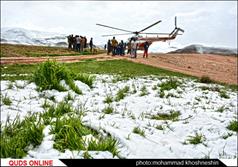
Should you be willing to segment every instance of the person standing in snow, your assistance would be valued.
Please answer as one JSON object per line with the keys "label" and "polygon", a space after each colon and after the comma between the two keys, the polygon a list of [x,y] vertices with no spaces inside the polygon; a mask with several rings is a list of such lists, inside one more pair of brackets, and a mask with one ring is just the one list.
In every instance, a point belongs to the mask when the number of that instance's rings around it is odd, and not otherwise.
{"label": "person standing in snow", "polygon": [[149,42],[147,40],[144,44],[144,49],[143,58],[148,58],[148,54]]}

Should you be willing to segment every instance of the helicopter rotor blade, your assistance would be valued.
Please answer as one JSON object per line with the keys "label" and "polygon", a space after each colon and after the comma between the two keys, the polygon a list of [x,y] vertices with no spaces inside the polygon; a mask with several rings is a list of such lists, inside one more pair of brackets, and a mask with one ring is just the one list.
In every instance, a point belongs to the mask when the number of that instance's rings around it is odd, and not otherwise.
{"label": "helicopter rotor blade", "polygon": [[175,16],[175,28],[177,28],[177,16]]}
{"label": "helicopter rotor blade", "polygon": [[134,32],[122,29],[109,26],[101,24],[96,24],[96,25],[105,27],[118,30],[122,31],[127,32],[133,33]]}
{"label": "helicopter rotor blade", "polygon": [[112,34],[106,35],[102,35],[102,37],[113,36],[124,35],[128,35],[133,33],[124,33],[122,34]]}
{"label": "helicopter rotor blade", "polygon": [[139,33],[140,33],[152,27],[153,26],[154,26],[162,21],[160,20],[151,25],[145,28],[138,32]]}
{"label": "helicopter rotor blade", "polygon": [[180,31],[184,33],[184,30],[180,28],[178,28]]}
{"label": "helicopter rotor blade", "polygon": [[158,35],[169,35],[171,33],[139,33],[141,34],[145,34]]}

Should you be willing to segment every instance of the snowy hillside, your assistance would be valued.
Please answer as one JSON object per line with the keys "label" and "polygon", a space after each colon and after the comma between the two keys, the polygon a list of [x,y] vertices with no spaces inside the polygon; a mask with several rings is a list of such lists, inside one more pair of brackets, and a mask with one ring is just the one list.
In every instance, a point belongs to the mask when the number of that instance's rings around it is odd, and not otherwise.
{"label": "snowy hillside", "polygon": [[177,50],[177,49],[182,48],[182,46],[176,43],[174,43],[170,45],[169,43],[165,42],[155,42],[150,46],[149,51],[149,52],[154,53],[159,53],[157,52],[162,53],[166,53]]}
{"label": "snowy hillside", "polygon": [[21,28],[1,28],[1,43],[21,44],[33,45],[50,46],[67,46],[67,40],[66,35],[57,33],[47,32],[37,31],[33,30],[29,30]]}
{"label": "snowy hillside", "polygon": [[237,49],[225,48],[203,46],[204,45],[197,45],[193,44],[195,45],[191,45],[184,47],[185,48],[174,50],[176,51],[172,51],[169,53],[193,53],[208,54],[212,54],[229,55],[237,55]]}

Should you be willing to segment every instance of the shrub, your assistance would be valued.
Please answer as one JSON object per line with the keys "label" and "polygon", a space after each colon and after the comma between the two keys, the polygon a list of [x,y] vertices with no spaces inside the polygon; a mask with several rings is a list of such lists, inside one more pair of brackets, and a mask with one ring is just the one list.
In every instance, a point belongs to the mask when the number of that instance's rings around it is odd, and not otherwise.
{"label": "shrub", "polygon": [[141,91],[140,96],[144,96],[149,94],[149,93],[145,86],[144,85],[141,89]]}
{"label": "shrub", "polygon": [[220,90],[220,97],[225,98],[227,98],[228,100],[229,96],[230,95],[227,95],[226,91],[222,90],[221,92]]}
{"label": "shrub", "polygon": [[202,76],[200,79],[200,82],[203,83],[212,83],[213,81],[209,78],[211,77],[206,76]]}
{"label": "shrub", "polygon": [[157,125],[155,128],[159,130],[164,130],[164,127],[161,125]]}
{"label": "shrub", "polygon": [[70,73],[63,65],[54,61],[47,61],[45,62],[40,64],[36,71],[35,71],[33,76],[33,80],[39,88],[40,90],[55,89],[60,91],[64,91],[66,90],[60,83],[61,80],[65,80],[65,81],[69,86],[69,87],[77,93],[81,94],[82,93],[74,83]]}
{"label": "shrub", "polygon": [[5,96],[4,96],[2,100],[2,101],[4,105],[8,105],[8,106],[12,104],[12,102],[9,97]]}
{"label": "shrub", "polygon": [[105,114],[109,114],[113,113],[113,108],[111,106],[107,106],[109,107],[104,108],[103,111]]}
{"label": "shrub", "polygon": [[174,79],[170,78],[168,81],[163,83],[158,86],[160,86],[160,90],[161,92],[165,90],[167,90],[176,89],[180,84],[181,86],[181,83]]}
{"label": "shrub", "polygon": [[160,90],[159,95],[162,99],[165,95],[164,91],[167,90],[167,91],[172,89],[176,89],[177,87],[181,85],[182,84],[178,81],[174,79],[170,78],[168,81],[163,83],[158,86],[160,86]]}
{"label": "shrub", "polygon": [[205,140],[205,137],[201,134],[196,133],[195,136],[189,136],[189,139],[186,140],[191,144],[195,144],[194,145],[201,143]]}
{"label": "shrub", "polygon": [[180,112],[176,111],[172,111],[169,113],[160,113],[156,115],[154,115],[153,114],[152,119],[161,120],[168,120],[177,121],[180,114]]}
{"label": "shrub", "polygon": [[145,137],[145,131],[140,129],[139,127],[135,127],[133,130],[133,133],[139,134],[140,135],[144,137]]}
{"label": "shrub", "polygon": [[234,121],[231,121],[229,125],[228,124],[227,129],[231,130],[232,131],[238,132],[238,122],[236,120],[232,120]]}
{"label": "shrub", "polygon": [[216,111],[216,112],[220,112],[220,113],[224,112],[226,108],[224,107],[226,106],[223,106],[219,107]]}
{"label": "shrub", "polygon": [[127,86],[126,85],[123,89],[119,89],[119,91],[117,92],[115,100],[118,101],[119,101],[124,98],[129,91],[129,87]]}
{"label": "shrub", "polygon": [[107,95],[105,101],[104,99],[104,103],[107,103],[108,104],[113,102],[113,97],[109,95]]}

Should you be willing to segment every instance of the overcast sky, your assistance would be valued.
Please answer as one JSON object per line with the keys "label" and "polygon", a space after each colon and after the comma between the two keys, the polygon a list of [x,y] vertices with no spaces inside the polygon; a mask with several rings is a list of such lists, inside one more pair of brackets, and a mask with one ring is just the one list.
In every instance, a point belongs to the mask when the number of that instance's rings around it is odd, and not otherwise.
{"label": "overcast sky", "polygon": [[[114,33],[124,33],[120,31],[113,30],[98,26],[96,26],[96,23],[106,24],[111,26],[133,31],[140,30],[157,21],[162,19],[162,22],[152,28],[147,30],[146,32],[171,32],[174,27],[174,16],[177,16],[178,27],[182,27],[185,31],[184,35],[180,36],[173,42],[179,44],[184,45],[197,43],[212,46],[220,46],[237,48],[237,1],[215,1],[203,2],[195,1],[186,2],[181,1],[169,2],[143,1],[58,1],[18,1],[1,1],[1,27],[19,27],[28,29],[60,33],[65,34],[74,34],[85,35],[89,37],[94,37],[95,43],[105,41],[108,39],[100,37],[100,35]],[[123,39],[128,38],[128,36],[119,36],[116,38]]]}

